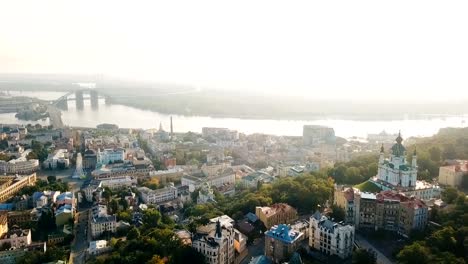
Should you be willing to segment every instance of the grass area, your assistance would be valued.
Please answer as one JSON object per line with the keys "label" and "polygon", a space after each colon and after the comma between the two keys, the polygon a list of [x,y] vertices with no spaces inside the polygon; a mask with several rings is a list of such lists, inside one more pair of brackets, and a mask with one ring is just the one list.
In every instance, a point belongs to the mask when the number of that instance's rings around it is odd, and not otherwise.
{"label": "grass area", "polygon": [[373,193],[380,192],[381,190],[380,188],[373,183],[369,181],[364,181],[366,182],[363,182],[354,186],[356,188],[362,191],[363,192],[369,192]]}

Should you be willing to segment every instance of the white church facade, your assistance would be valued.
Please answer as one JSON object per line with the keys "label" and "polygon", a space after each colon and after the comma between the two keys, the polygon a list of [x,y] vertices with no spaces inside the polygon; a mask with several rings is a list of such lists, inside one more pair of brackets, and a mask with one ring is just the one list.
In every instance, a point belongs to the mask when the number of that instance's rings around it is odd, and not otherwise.
{"label": "white church facade", "polygon": [[417,154],[415,149],[413,154],[411,164],[407,160],[406,148],[402,144],[403,139],[400,133],[396,139],[396,143],[392,146],[390,155],[388,159],[385,158],[385,152],[383,146],[381,148],[377,175],[370,180],[383,190],[392,190],[401,192],[408,196],[415,196],[415,197],[423,200],[427,200],[440,197],[440,187],[436,184],[432,184],[425,181],[417,180],[417,174],[418,170],[417,161]]}

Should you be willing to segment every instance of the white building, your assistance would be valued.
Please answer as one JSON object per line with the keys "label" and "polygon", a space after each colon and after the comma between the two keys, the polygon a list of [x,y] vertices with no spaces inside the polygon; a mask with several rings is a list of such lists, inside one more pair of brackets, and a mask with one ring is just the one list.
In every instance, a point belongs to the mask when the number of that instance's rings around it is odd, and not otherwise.
{"label": "white building", "polygon": [[181,180],[181,184],[184,186],[189,186],[189,191],[192,192],[196,189],[200,187],[205,182],[212,186],[217,187],[221,187],[227,185],[231,185],[235,184],[235,172],[231,169],[233,168],[229,168],[217,174],[209,176],[201,175],[202,176],[196,175],[184,175]]}
{"label": "white building", "polygon": [[7,162],[2,160],[1,162],[0,160],[0,173],[3,174],[29,174],[34,172],[38,170],[39,166],[39,160],[35,159],[28,160],[24,157],[19,157],[21,158],[11,160]]}
{"label": "white building", "polygon": [[353,249],[355,230],[353,226],[334,222],[330,220],[325,216],[321,215],[318,211],[310,218],[309,246],[328,255],[336,255],[341,258],[344,259],[351,256]]}
{"label": "white building", "polygon": [[192,241],[192,247],[205,256],[207,263],[212,264],[233,264],[235,260],[235,247],[234,242],[235,232],[233,226],[222,226],[220,221],[215,222],[198,228],[197,233],[193,236]]}
{"label": "white building", "polygon": [[91,241],[89,245],[88,252],[89,254],[94,256],[99,255],[108,251],[112,248],[108,247],[107,242],[106,240],[97,240],[95,241]]}
{"label": "white building", "polygon": [[113,215],[107,215],[107,210],[108,209],[99,207],[97,211],[97,214],[93,207],[93,214],[91,222],[91,234],[93,238],[95,238],[99,236],[106,231],[111,233],[115,233],[117,225],[116,217]]}
{"label": "white building", "polygon": [[161,189],[153,190],[150,189],[146,187],[142,187],[138,188],[141,194],[141,198],[145,204],[154,204],[172,200],[176,199],[178,195],[177,188],[172,184],[174,183],[170,183],[169,185]]}
{"label": "white building", "polygon": [[417,162],[417,154],[415,149],[413,154],[411,164],[406,159],[406,150],[402,143],[403,140],[400,133],[396,139],[396,143],[391,147],[391,154],[389,159],[385,159],[383,146],[382,144],[378,166],[378,172],[377,176],[369,180],[372,182],[383,190],[392,190],[401,192],[408,196],[414,196],[420,199],[427,200],[439,197],[440,195],[440,186],[423,181],[417,180],[417,173],[418,169]]}
{"label": "white building", "polygon": [[208,183],[205,183],[201,185],[197,199],[197,204],[203,204],[211,202],[215,202],[214,195],[213,191],[211,187]]}
{"label": "white building", "polygon": [[59,167],[66,168],[68,168],[70,163],[69,161],[69,157],[68,150],[64,149],[57,149],[53,154],[49,154],[48,158],[43,162],[43,167],[47,169],[55,169]]}
{"label": "white building", "polygon": [[120,177],[115,177],[107,179],[102,179],[101,182],[101,187],[107,187],[112,190],[120,189],[120,188],[133,186],[137,184],[137,179],[133,177],[129,176],[122,176]]}
{"label": "white building", "polygon": [[98,150],[97,155],[97,163],[101,164],[102,165],[108,165],[106,164],[113,163],[123,161],[125,158],[125,149],[121,148],[117,148],[115,149],[105,149],[102,151]]}

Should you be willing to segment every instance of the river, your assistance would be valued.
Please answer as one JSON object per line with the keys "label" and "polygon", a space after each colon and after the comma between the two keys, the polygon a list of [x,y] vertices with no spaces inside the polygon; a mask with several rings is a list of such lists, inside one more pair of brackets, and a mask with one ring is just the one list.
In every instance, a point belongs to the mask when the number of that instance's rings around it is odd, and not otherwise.
{"label": "river", "polygon": [[[424,119],[408,119],[376,121],[371,121],[332,119],[325,119],[308,121],[292,120],[264,120],[229,118],[215,118],[203,116],[186,116],[172,115],[174,132],[201,132],[201,127],[224,127],[237,130],[246,134],[259,133],[278,135],[298,136],[302,135],[303,125],[309,124],[333,127],[337,136],[348,138],[355,136],[365,138],[368,133],[378,133],[384,130],[390,133],[397,133],[400,129],[404,137],[417,136],[430,136],[438,132],[439,128],[450,127],[468,127],[468,115],[437,117],[428,117]],[[62,120],[65,125],[83,127],[94,127],[102,123],[113,123],[122,128],[158,128],[160,122],[167,131],[170,126],[170,115],[156,112],[143,110],[121,105],[106,105],[103,100],[99,100],[99,109],[91,109],[89,100],[85,100],[84,110],[77,110],[74,101],[69,101],[67,111],[62,111]],[[47,100],[59,97],[65,93],[59,92],[22,92],[21,95],[34,97]],[[37,122],[21,121],[14,117],[14,113],[0,114],[0,123],[7,124],[19,123],[24,124]],[[48,120],[40,120],[39,123],[43,125],[48,124]]]}

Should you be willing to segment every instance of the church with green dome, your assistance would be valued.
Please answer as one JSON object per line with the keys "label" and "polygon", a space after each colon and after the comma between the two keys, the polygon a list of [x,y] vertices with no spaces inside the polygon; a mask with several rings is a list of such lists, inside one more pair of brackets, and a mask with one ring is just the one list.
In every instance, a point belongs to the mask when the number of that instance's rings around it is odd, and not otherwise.
{"label": "church with green dome", "polygon": [[414,152],[411,165],[406,161],[406,148],[402,144],[403,140],[400,133],[396,139],[396,143],[391,147],[391,153],[389,158],[385,160],[385,155],[383,145],[381,149],[379,162],[378,167],[378,172],[377,176],[378,180],[385,182],[396,187],[415,187],[417,178],[417,158],[416,151]]}

